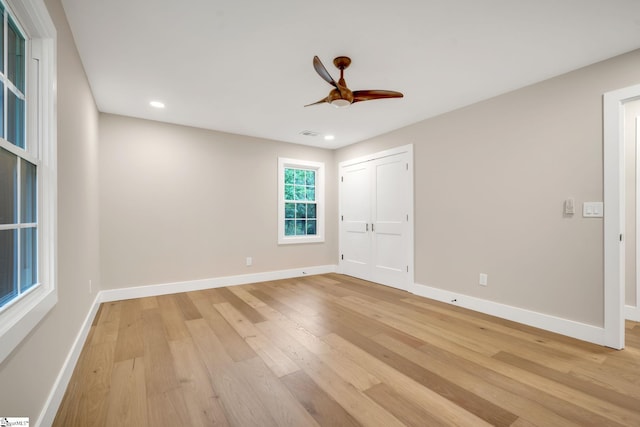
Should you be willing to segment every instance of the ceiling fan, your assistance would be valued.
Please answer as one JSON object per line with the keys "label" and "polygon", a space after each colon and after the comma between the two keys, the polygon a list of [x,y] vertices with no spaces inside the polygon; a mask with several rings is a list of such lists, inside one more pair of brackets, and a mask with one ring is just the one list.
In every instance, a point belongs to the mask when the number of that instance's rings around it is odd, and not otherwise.
{"label": "ceiling fan", "polygon": [[403,94],[399,92],[386,90],[363,90],[351,91],[346,85],[343,75],[345,70],[351,63],[351,58],[344,56],[339,56],[334,59],[333,63],[340,71],[340,78],[337,82],[333,79],[320,60],[317,55],[313,57],[313,65],[317,73],[326,81],[335,88],[331,90],[328,96],[312,104],[305,105],[305,107],[323,103],[329,103],[336,107],[345,107],[353,103],[357,102],[389,98],[402,98]]}

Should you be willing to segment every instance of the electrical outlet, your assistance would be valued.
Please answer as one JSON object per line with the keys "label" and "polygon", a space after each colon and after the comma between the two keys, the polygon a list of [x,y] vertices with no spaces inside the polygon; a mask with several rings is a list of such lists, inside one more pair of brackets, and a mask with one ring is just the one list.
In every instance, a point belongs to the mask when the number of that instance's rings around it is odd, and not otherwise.
{"label": "electrical outlet", "polygon": [[484,273],[480,273],[479,278],[479,285],[483,286],[487,286],[488,284],[488,275]]}
{"label": "electrical outlet", "polygon": [[246,260],[246,266],[251,266],[252,264],[252,257],[247,257]]}
{"label": "electrical outlet", "polygon": [[89,283],[89,294],[92,294],[92,281],[90,278]]}

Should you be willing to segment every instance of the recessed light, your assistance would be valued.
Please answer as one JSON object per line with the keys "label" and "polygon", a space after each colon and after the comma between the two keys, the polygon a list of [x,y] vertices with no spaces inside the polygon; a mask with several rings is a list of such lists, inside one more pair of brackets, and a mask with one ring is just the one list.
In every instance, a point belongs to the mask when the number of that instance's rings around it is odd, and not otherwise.
{"label": "recessed light", "polygon": [[333,135],[325,135],[323,140],[330,141],[335,139],[335,136]]}
{"label": "recessed light", "polygon": [[159,101],[152,101],[149,103],[151,107],[158,108],[160,109],[165,108],[165,104]]}

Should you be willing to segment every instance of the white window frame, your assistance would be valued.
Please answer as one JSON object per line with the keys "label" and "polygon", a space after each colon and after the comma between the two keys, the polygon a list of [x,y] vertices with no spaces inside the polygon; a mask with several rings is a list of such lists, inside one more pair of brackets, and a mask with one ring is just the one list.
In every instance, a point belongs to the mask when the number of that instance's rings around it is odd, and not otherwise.
{"label": "white window frame", "polygon": [[[26,61],[26,118],[27,124],[26,133],[28,154],[37,165],[38,257],[38,277],[39,283],[17,300],[8,304],[0,313],[0,363],[5,360],[18,345],[57,303],[56,216],[57,208],[56,121],[55,98],[56,76],[56,30],[43,0],[4,0],[5,5],[25,33],[27,40]],[[3,144],[3,148],[13,149]]]}
{"label": "white window frame", "polygon": [[[324,242],[324,231],[325,227],[324,215],[325,199],[324,195],[325,181],[325,163],[319,162],[294,159],[280,157],[278,160],[278,244],[291,244],[314,243]],[[285,168],[306,169],[316,170],[316,235],[294,236],[285,236],[285,194],[284,196],[285,181],[284,174]]]}

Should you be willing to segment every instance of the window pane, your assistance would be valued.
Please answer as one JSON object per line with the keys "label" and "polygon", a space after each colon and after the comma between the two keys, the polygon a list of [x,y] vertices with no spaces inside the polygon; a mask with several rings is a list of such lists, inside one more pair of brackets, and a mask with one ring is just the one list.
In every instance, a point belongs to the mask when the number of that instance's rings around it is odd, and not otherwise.
{"label": "window pane", "polygon": [[295,173],[294,169],[286,168],[285,169],[285,184],[294,184],[294,179]]}
{"label": "window pane", "polygon": [[307,204],[307,218],[316,218],[316,204]]}
{"label": "window pane", "polygon": [[307,223],[307,230],[306,228],[307,235],[313,235],[317,234],[316,231],[316,221],[314,220],[308,220]]}
{"label": "window pane", "polygon": [[293,200],[306,200],[306,190],[304,186],[300,186],[296,185],[295,188],[295,199]]}
{"label": "window pane", "polygon": [[36,199],[37,180],[36,179],[36,166],[29,162],[23,160],[21,163],[21,205],[21,223],[33,223],[37,222]]}
{"label": "window pane", "polygon": [[285,236],[294,236],[295,234],[295,220],[285,220]]}
{"label": "window pane", "polygon": [[17,156],[1,148],[0,149],[0,224],[13,224],[17,223]]}
{"label": "window pane", "polygon": [[17,87],[20,92],[24,93],[25,77],[25,41],[18,31],[15,25],[11,19],[9,19],[8,38],[8,61],[7,72],[9,80]]}
{"label": "window pane", "polygon": [[4,138],[5,136],[4,114],[5,107],[4,104],[4,83],[0,82],[0,137]]}
{"label": "window pane", "polygon": [[285,203],[285,218],[295,218],[295,204],[293,203]]}
{"label": "window pane", "polygon": [[306,229],[305,225],[306,221],[304,220],[296,220],[296,227],[295,234],[298,235],[305,235],[306,233]]}
{"label": "window pane", "polygon": [[18,97],[12,92],[8,91],[7,98],[7,140],[17,146],[25,149],[25,122],[24,117],[25,111],[25,105],[24,101]]}
{"label": "window pane", "polygon": [[311,186],[315,186],[315,171],[307,171],[306,174],[306,185]]}
{"label": "window pane", "polygon": [[294,191],[294,185],[285,185],[285,200],[295,200]]}
{"label": "window pane", "polygon": [[306,190],[306,199],[311,201],[315,201],[315,188],[313,187],[307,187]]}
{"label": "window pane", "polygon": [[307,214],[306,212],[307,208],[306,204],[302,203],[298,203],[297,205],[296,203],[296,218],[306,218]]}
{"label": "window pane", "polygon": [[20,277],[20,282],[21,291],[23,292],[37,283],[37,228],[26,228],[20,230],[20,262],[21,266]]}
{"label": "window pane", "polygon": [[17,284],[16,265],[17,261],[16,254],[17,252],[16,230],[0,230],[0,307],[4,305],[17,295]]}
{"label": "window pane", "polygon": [[296,169],[295,172],[295,184],[300,185],[304,185],[306,181],[305,175],[305,171],[304,170]]}

